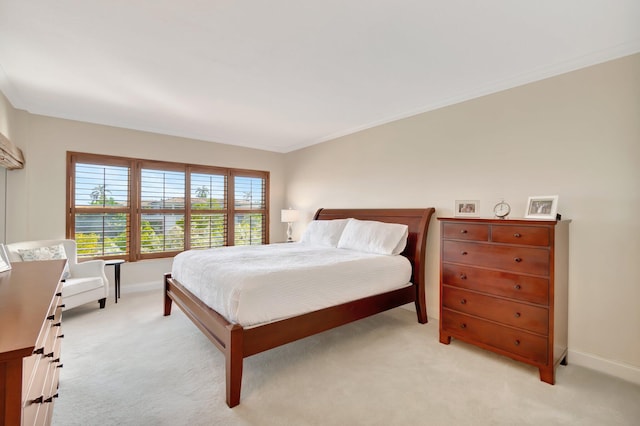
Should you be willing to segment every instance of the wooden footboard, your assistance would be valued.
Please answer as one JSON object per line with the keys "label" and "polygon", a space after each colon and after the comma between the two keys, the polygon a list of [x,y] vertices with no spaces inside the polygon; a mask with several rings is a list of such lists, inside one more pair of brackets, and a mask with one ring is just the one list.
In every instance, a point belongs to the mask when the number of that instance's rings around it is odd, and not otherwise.
{"label": "wooden footboard", "polygon": [[215,311],[208,307],[170,275],[165,274],[165,316],[170,315],[173,300],[191,320],[224,355],[226,362],[226,400],[229,407],[239,405],[243,364],[243,358],[361,319],[415,301],[415,290],[413,286],[406,287],[391,292],[365,298],[264,325],[245,329],[239,325],[230,323]]}
{"label": "wooden footboard", "polygon": [[410,261],[413,267],[412,280],[413,285],[389,292],[365,298],[264,325],[245,329],[239,325],[230,323],[221,315],[206,305],[169,274],[165,274],[164,315],[170,315],[173,301],[226,357],[226,403],[230,408],[239,404],[240,398],[243,363],[244,358],[284,344],[328,330],[411,302],[415,302],[418,320],[421,324],[427,322],[424,275],[424,265],[428,225],[434,209],[373,209],[369,210],[355,209],[319,209],[313,219],[319,220],[343,218],[355,218],[407,224],[409,228],[409,236],[406,249],[403,253]]}

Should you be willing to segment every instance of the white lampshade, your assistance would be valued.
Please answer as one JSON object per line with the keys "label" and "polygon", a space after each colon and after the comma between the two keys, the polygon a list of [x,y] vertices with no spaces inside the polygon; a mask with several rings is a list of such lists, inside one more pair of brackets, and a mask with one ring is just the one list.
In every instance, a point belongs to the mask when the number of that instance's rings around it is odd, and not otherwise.
{"label": "white lampshade", "polygon": [[299,216],[299,212],[297,210],[289,209],[285,209],[281,210],[281,222],[288,223],[295,222],[297,221]]}

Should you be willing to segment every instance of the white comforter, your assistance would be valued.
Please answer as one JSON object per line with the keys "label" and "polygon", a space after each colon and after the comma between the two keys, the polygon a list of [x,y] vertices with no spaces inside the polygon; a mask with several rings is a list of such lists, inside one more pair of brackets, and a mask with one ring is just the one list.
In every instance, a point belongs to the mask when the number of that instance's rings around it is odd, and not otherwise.
{"label": "white comforter", "polygon": [[400,288],[410,284],[411,268],[409,261],[404,256],[391,256],[299,243],[286,243],[256,246],[239,246],[187,251],[175,256],[171,275],[206,304],[232,322],[246,327],[262,324]]}

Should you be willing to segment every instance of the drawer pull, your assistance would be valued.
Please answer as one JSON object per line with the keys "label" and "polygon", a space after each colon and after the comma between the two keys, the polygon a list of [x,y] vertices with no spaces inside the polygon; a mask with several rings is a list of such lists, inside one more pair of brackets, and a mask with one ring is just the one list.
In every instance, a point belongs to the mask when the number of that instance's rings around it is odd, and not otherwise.
{"label": "drawer pull", "polygon": [[43,403],[44,397],[42,395],[37,398],[32,400],[31,403],[34,404],[39,404]]}
{"label": "drawer pull", "polygon": [[461,254],[461,255],[466,256],[468,253],[466,251],[462,251]]}
{"label": "drawer pull", "polygon": [[463,324],[460,324],[460,328],[462,329],[466,329],[467,325],[465,323],[461,323]]}
{"label": "drawer pull", "polygon": [[515,340],[514,343],[515,346],[519,346],[520,344],[520,340]]}
{"label": "drawer pull", "polygon": [[44,355],[45,359],[47,357],[49,357],[53,358],[54,354],[54,352],[50,352],[50,353]]}
{"label": "drawer pull", "polygon": [[47,317],[47,320],[54,320],[55,316],[56,315],[51,315]]}
{"label": "drawer pull", "polygon": [[56,363],[60,362],[60,358],[57,358],[51,361],[52,363]]}
{"label": "drawer pull", "polygon": [[518,257],[517,257],[513,259],[515,260],[514,261],[518,263],[522,262],[522,258]]}
{"label": "drawer pull", "polygon": [[57,308],[65,308],[66,306],[66,304],[62,304],[57,306],[59,307]]}
{"label": "drawer pull", "polygon": [[52,396],[48,398],[43,401],[45,403],[50,403],[52,402],[54,398],[58,398],[58,393],[57,393]]}
{"label": "drawer pull", "polygon": [[52,327],[61,327],[61,322],[57,322],[57,323],[52,324]]}
{"label": "drawer pull", "polygon": [[460,302],[463,306],[464,305],[467,303],[466,299],[461,299]]}
{"label": "drawer pull", "polygon": [[63,364],[58,364],[60,365],[56,366],[56,368],[63,368]]}
{"label": "drawer pull", "polygon": [[42,348],[39,348],[33,351],[33,354],[43,354],[44,352],[44,347],[40,347]]}
{"label": "drawer pull", "polygon": [[517,311],[514,315],[515,318],[520,318],[521,314],[518,312]]}
{"label": "drawer pull", "polygon": [[64,338],[65,336],[66,335],[62,334],[58,336],[56,337],[58,338]]}
{"label": "drawer pull", "polygon": [[515,290],[521,290],[521,285],[519,284],[515,284],[514,287]]}
{"label": "drawer pull", "polygon": [[62,296],[62,292],[59,292],[55,294],[55,296],[60,297]]}
{"label": "drawer pull", "polygon": [[461,229],[460,233],[462,234],[466,234],[468,231],[465,229]]}
{"label": "drawer pull", "polygon": [[467,275],[463,273],[460,274],[460,279],[465,280],[467,279]]}
{"label": "drawer pull", "polygon": [[519,233],[515,233],[512,235],[516,238],[520,238],[521,236],[521,234]]}

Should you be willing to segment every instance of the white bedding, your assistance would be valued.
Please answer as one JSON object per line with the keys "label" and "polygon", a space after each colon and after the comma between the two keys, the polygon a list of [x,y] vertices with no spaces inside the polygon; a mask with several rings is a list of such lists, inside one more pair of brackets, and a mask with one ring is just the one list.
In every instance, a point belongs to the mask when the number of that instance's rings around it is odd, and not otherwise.
{"label": "white bedding", "polygon": [[239,246],[187,251],[175,256],[172,268],[172,276],[206,304],[232,322],[247,327],[262,324],[400,288],[410,285],[411,265],[403,255],[381,255],[302,243],[285,243],[255,246]]}

